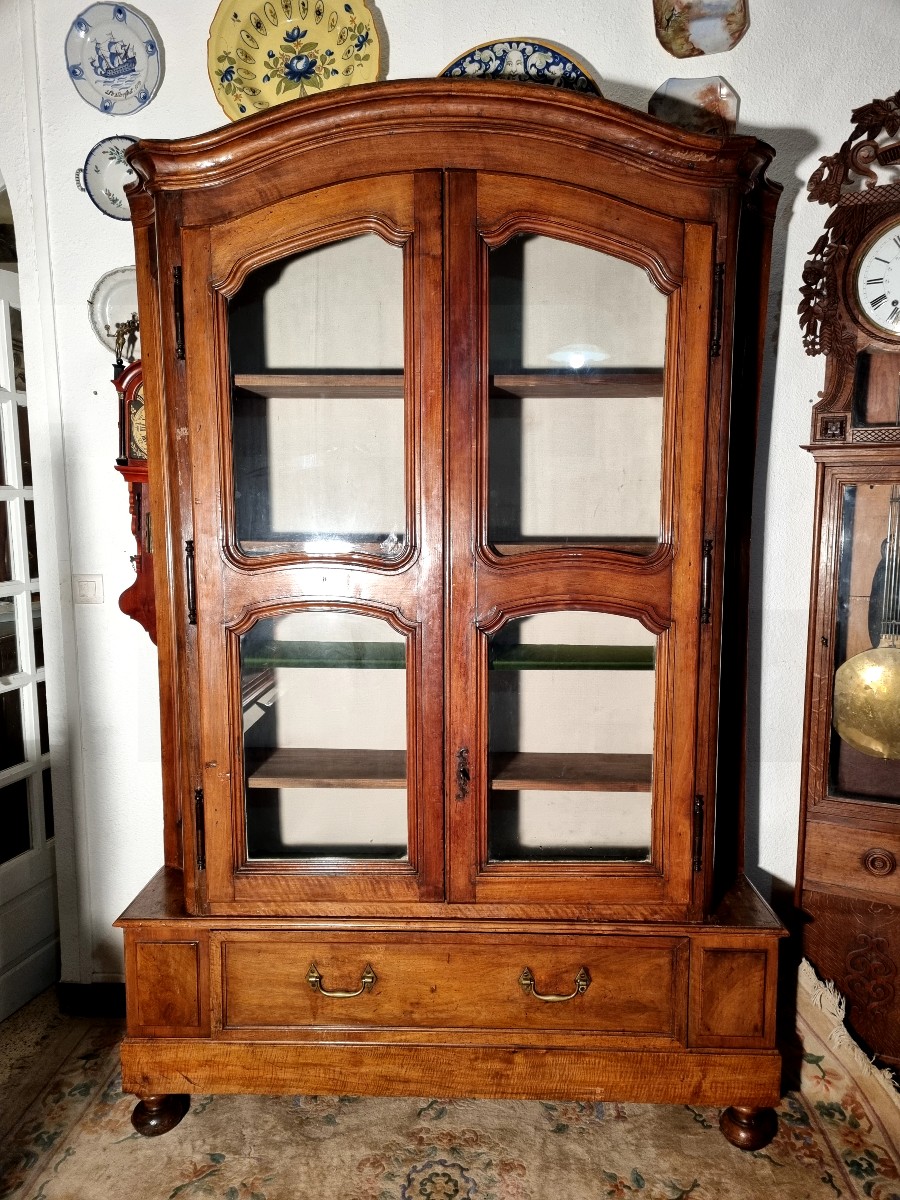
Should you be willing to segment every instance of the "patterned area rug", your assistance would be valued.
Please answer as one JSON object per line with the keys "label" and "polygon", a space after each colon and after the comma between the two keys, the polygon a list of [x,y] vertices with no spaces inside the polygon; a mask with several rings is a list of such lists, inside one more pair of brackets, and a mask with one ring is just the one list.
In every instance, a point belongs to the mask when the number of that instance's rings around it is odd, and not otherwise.
{"label": "patterned area rug", "polygon": [[227,1200],[594,1200],[609,1197],[649,1200],[831,1200],[900,1200],[900,1102],[888,1079],[874,1070],[842,1031],[840,1000],[810,974],[801,988],[797,1027],[804,1047],[800,1085],[781,1105],[778,1137],[767,1149],[750,1154],[734,1149],[720,1136],[717,1109],[610,1104],[333,1097],[195,1097],[190,1112],[175,1130],[157,1139],[143,1139],[129,1125],[133,1099],[120,1091],[117,1049],[121,1028],[111,1023],[89,1027],[66,1057],[61,1068],[31,1104],[0,1154],[0,1196],[26,1200],[167,1200],[217,1197]]}

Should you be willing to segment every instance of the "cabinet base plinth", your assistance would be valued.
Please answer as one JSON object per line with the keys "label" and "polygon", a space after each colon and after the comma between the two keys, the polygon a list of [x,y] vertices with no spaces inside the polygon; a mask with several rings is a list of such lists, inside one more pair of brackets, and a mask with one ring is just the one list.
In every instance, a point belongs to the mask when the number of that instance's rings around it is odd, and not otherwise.
{"label": "cabinet base plinth", "polygon": [[774,1051],[726,1053],[681,1051],[559,1050],[452,1045],[334,1044],[306,1045],[288,1042],[126,1038],[122,1046],[123,1088],[141,1095],[178,1092],[187,1085],[195,1093],[339,1094],[569,1100],[725,1105],[739,1096],[749,1110],[777,1104],[780,1094],[780,1056]]}
{"label": "cabinet base plinth", "polygon": [[720,1129],[727,1140],[738,1148],[747,1151],[757,1150],[769,1144],[776,1134],[778,1125],[777,1116],[773,1109],[767,1107],[757,1108],[734,1106],[724,1110],[720,1119]]}
{"label": "cabinet base plinth", "polygon": [[146,1096],[136,1105],[132,1113],[131,1122],[136,1131],[145,1137],[158,1136],[171,1130],[183,1119],[190,1106],[190,1097],[186,1094],[156,1094]]}

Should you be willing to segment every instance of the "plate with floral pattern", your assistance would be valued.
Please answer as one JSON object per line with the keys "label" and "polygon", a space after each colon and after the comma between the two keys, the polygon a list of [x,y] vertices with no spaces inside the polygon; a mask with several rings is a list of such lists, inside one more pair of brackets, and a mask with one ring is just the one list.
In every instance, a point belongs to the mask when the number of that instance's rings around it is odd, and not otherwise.
{"label": "plate with floral pattern", "polygon": [[148,105],[158,90],[163,78],[163,62],[162,45],[155,27],[142,13],[128,5],[108,3],[94,3],[77,16],[69,31],[65,43],[66,61],[69,75],[80,96],[89,104],[108,115],[129,115]]}
{"label": "plate with floral pattern", "polygon": [[127,184],[135,180],[135,174],[125,158],[125,151],[138,140],[130,135],[117,135],[102,139],[88,154],[83,168],[76,169],[76,184],[79,189],[86,192],[96,207],[104,214],[115,219],[126,221],[130,219],[130,208],[124,189]]}
{"label": "plate with floral pattern", "polygon": [[532,39],[502,39],[475,46],[451,62],[441,73],[442,77],[457,78],[506,79],[513,81],[541,83],[565,89],[601,96],[600,88],[584,66],[571,57],[567,52],[552,44]]}
{"label": "plate with floral pattern", "polygon": [[218,102],[232,121],[292,99],[353,84],[374,82],[379,76],[380,54],[378,34],[371,14],[363,0],[272,0],[222,0],[211,24],[208,45],[208,71]]}

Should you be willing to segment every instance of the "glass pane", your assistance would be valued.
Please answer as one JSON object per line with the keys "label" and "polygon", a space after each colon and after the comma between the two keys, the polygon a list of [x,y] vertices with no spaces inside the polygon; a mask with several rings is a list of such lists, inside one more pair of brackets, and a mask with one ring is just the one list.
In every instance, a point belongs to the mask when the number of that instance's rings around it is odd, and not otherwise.
{"label": "glass pane", "polygon": [[11,691],[0,693],[0,770],[22,763],[25,759],[22,716],[21,692],[18,688]]}
{"label": "glass pane", "polygon": [[8,676],[16,673],[20,670],[18,647],[18,642],[15,619],[15,602],[12,597],[0,598],[0,677]]}
{"label": "glass pane", "polygon": [[643,269],[614,257],[570,243],[540,236],[521,236],[490,252],[490,361],[489,540],[500,553],[516,553],[545,544],[603,544],[638,554],[651,554],[658,542],[660,528],[663,394],[667,302]]}
{"label": "glass pane", "polygon": [[871,349],[857,353],[853,397],[853,424],[857,427],[900,426],[900,356],[894,351]]}
{"label": "glass pane", "polygon": [[46,696],[46,684],[38,681],[37,686],[40,753],[47,753],[49,750],[49,743],[48,720]]}
{"label": "glass pane", "polygon": [[843,492],[843,518],[835,638],[834,723],[830,762],[830,791],[841,796],[900,802],[900,482],[850,485]]}
{"label": "glass pane", "polygon": [[636,619],[591,612],[542,613],[509,622],[489,640],[489,733],[490,741],[489,854],[493,860],[576,859],[635,862],[649,860],[651,850],[652,784],[656,640]]}
{"label": "glass pane", "polygon": [[50,769],[44,769],[42,773],[42,792],[44,819],[45,839],[49,840],[55,836],[55,826],[53,806],[51,773]]}
{"label": "glass pane", "polygon": [[242,699],[244,718],[247,848],[249,859],[344,857],[367,859],[405,859],[407,855],[406,732],[406,640],[384,621],[355,614],[302,612],[258,621],[241,639]]}
{"label": "glass pane", "polygon": [[233,411],[235,515],[239,545],[246,554],[297,551],[316,554],[354,550],[387,557],[397,557],[406,545],[403,344],[403,251],[371,233],[311,250],[253,271],[230,304],[230,354],[234,374]]}
{"label": "glass pane", "polygon": [[21,392],[25,391],[26,385],[24,353],[21,314],[18,308],[10,307],[10,321],[12,340],[15,390]]}
{"label": "glass pane", "polygon": [[22,474],[21,485],[25,487],[32,487],[32,473],[30,440],[27,410],[24,404],[17,404],[17,417],[21,459],[21,468]]}
{"label": "glass pane", "polygon": [[11,549],[9,531],[9,502],[0,501],[0,582],[10,581],[12,577],[12,568]]}
{"label": "glass pane", "polygon": [[34,641],[35,667],[39,669],[45,666],[42,631],[42,617],[40,595],[37,591],[32,596],[32,618]]}
{"label": "glass pane", "polygon": [[0,789],[0,828],[2,832],[0,839],[0,863],[6,862],[31,849],[32,844],[31,837],[27,780],[21,780]]}
{"label": "glass pane", "polygon": [[38,575],[38,562],[35,527],[34,501],[24,501],[26,525],[26,538],[29,578],[35,579]]}

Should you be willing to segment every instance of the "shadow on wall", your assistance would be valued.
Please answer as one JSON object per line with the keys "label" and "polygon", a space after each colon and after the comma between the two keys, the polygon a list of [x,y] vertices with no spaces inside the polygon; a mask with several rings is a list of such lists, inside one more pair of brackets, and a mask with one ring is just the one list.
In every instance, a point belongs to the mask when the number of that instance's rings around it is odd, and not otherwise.
{"label": "shadow on wall", "polygon": [[[763,368],[761,380],[759,424],[754,476],[753,521],[750,568],[746,802],[745,825],[746,871],[764,896],[772,902],[783,919],[789,917],[792,906],[792,887],[760,867],[761,821],[761,647],[763,632],[763,566],[766,531],[765,518],[770,465],[776,368],[781,328],[782,295],[785,288],[799,300],[800,276],[785,279],[787,233],[799,196],[805,193],[807,180],[798,176],[799,165],[816,152],[819,140],[810,130],[796,127],[772,127],[752,125],[739,120],[737,134],[755,136],[771,145],[777,153],[768,175],[784,187],[774,226]],[[648,91],[603,78],[602,88],[605,98],[646,112]],[[790,319],[796,305],[788,305],[784,335],[801,339],[799,324]],[[790,567],[807,573],[810,565],[801,563]],[[796,397],[796,404],[805,405],[805,397]],[[801,756],[801,746],[797,745],[797,762]],[[799,813],[799,792],[796,798]]]}

